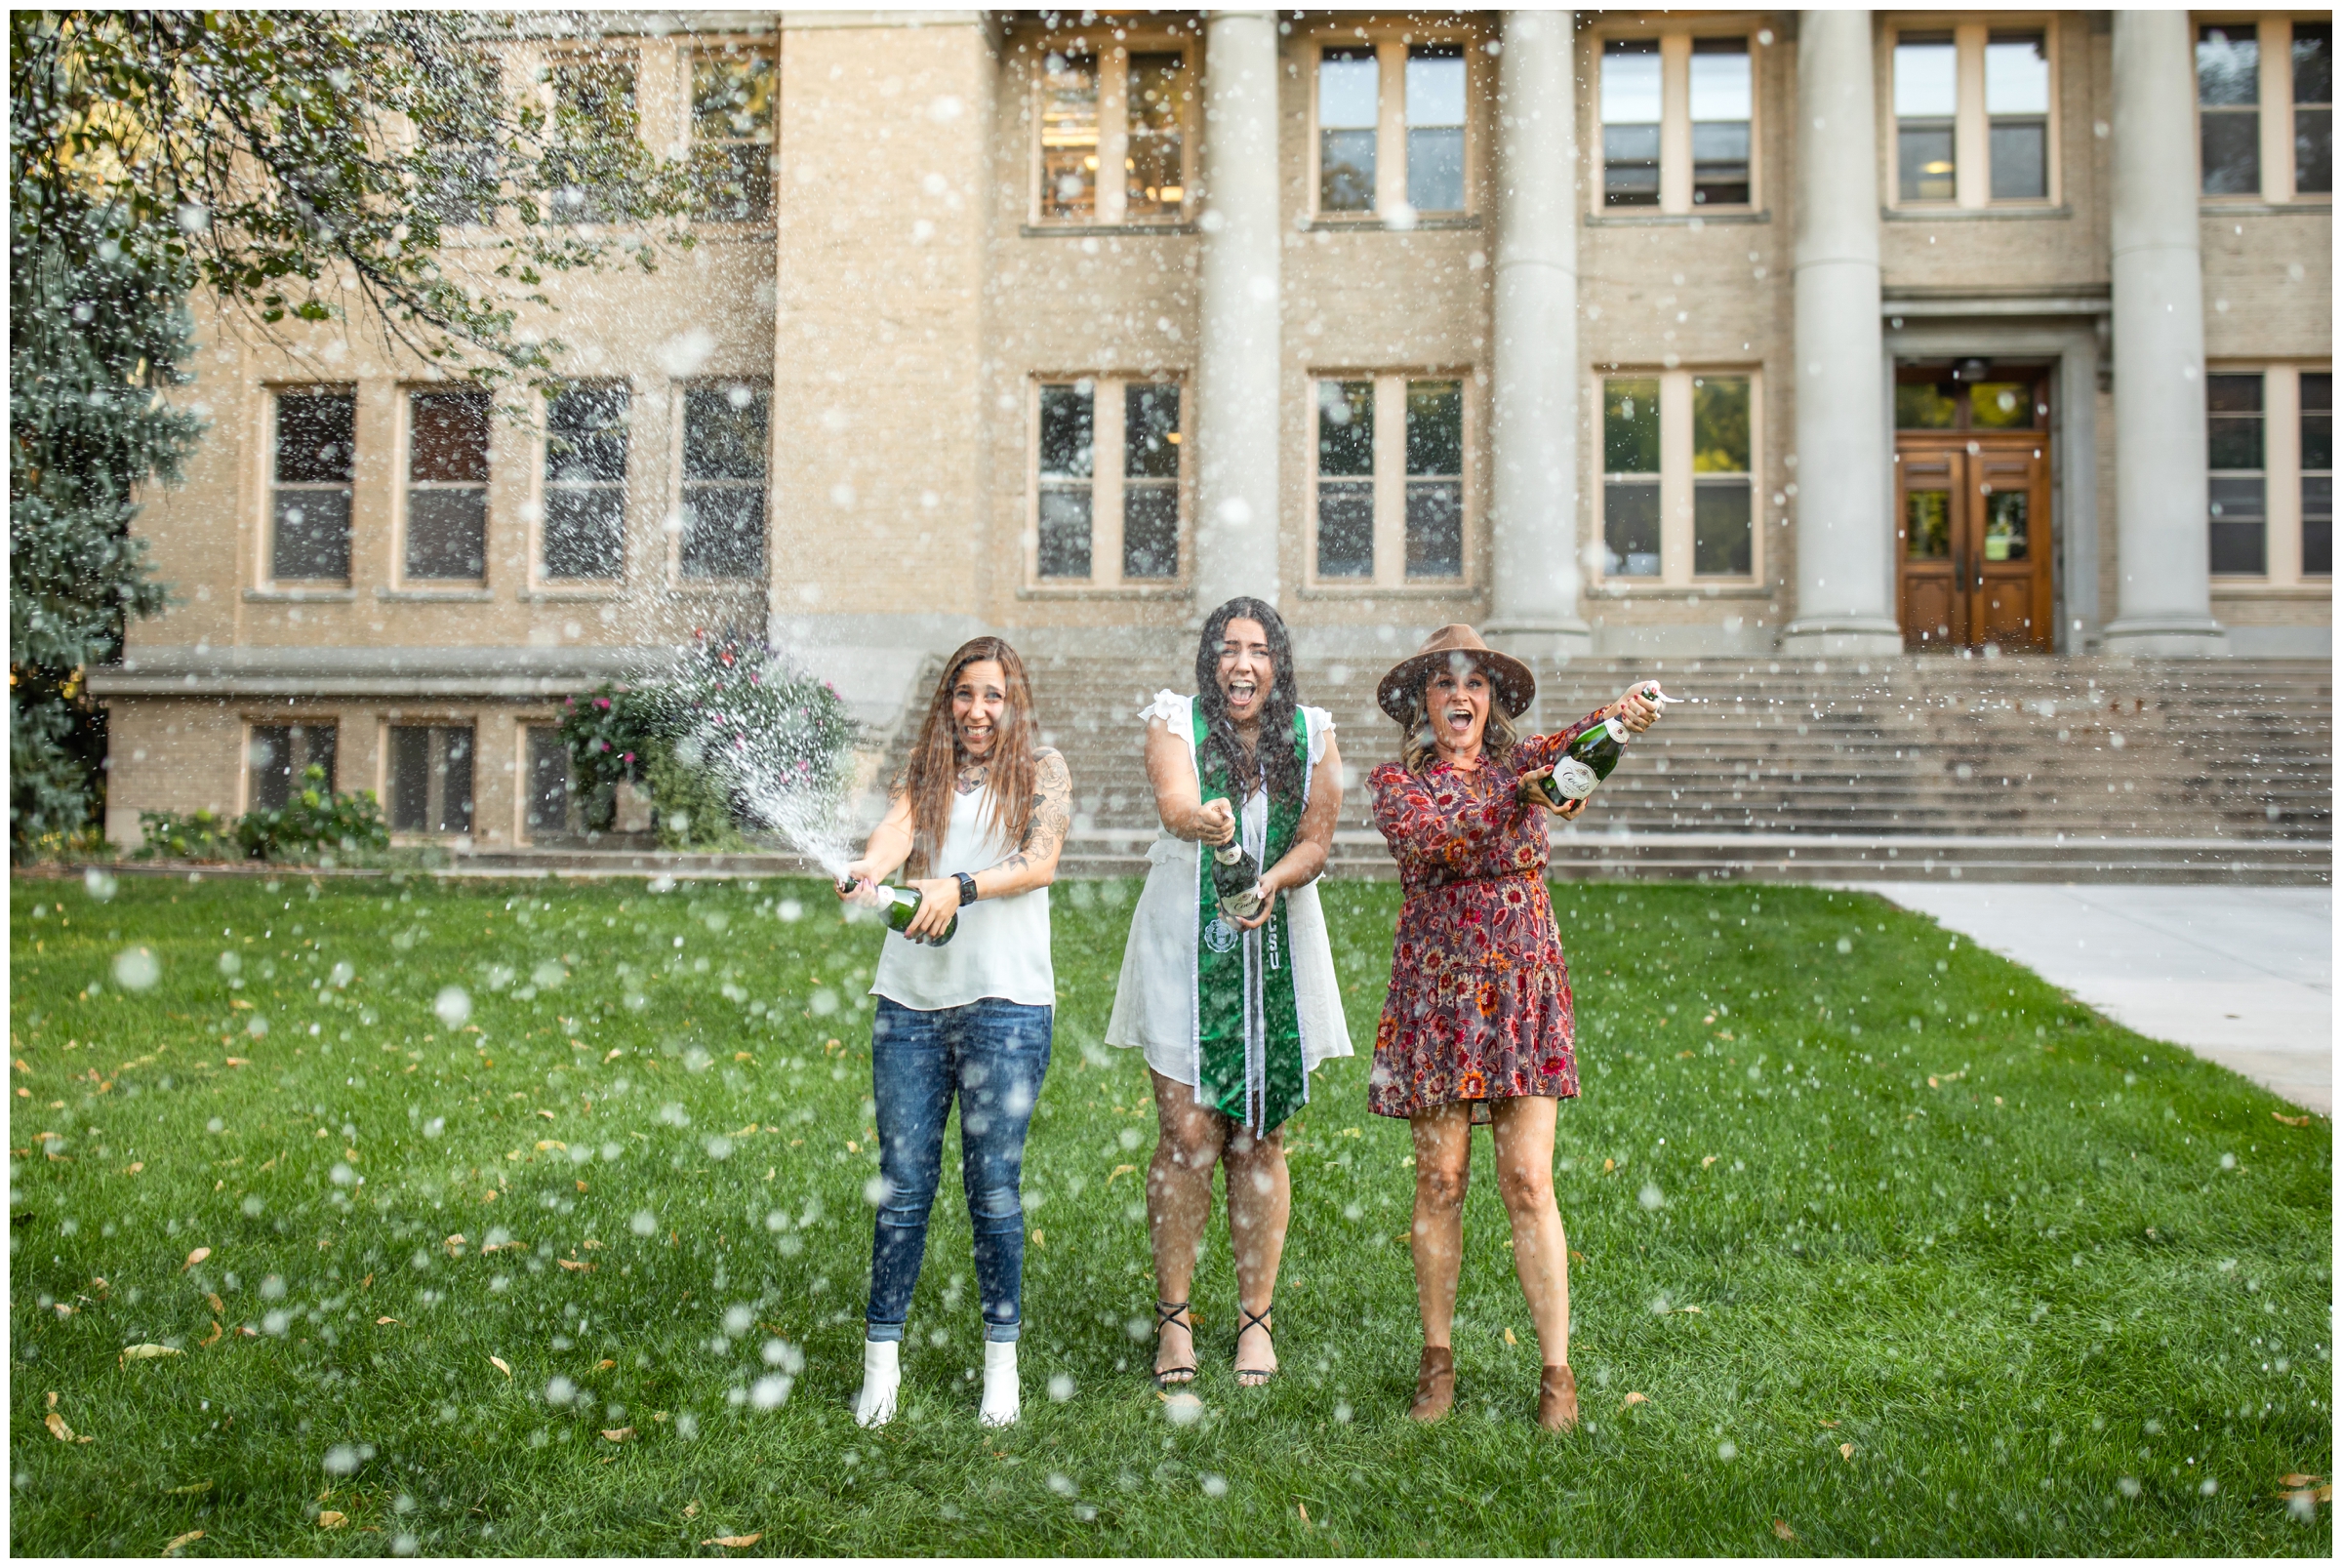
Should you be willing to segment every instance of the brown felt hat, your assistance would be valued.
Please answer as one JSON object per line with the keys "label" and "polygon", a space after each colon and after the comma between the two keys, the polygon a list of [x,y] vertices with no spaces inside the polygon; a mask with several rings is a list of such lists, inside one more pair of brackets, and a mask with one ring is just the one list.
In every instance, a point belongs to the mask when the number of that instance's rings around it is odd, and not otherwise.
{"label": "brown felt hat", "polygon": [[1378,684],[1377,699],[1384,711],[1401,724],[1407,723],[1409,700],[1419,694],[1436,669],[1446,667],[1451,660],[1460,659],[1486,674],[1507,716],[1517,717],[1532,704],[1537,687],[1532,670],[1520,661],[1489,648],[1472,626],[1461,624],[1448,624],[1433,632],[1417,653],[1390,669]]}

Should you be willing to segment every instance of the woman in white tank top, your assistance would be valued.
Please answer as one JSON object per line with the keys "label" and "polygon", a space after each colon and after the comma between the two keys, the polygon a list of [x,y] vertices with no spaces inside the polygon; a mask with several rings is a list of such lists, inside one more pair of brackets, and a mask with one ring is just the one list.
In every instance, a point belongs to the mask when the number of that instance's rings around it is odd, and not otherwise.
{"label": "woman in white tank top", "polygon": [[885,1193],[876,1213],[863,1385],[854,1413],[864,1427],[881,1426],[895,1414],[901,1377],[900,1352],[939,1180],[944,1127],[955,1098],[960,1108],[963,1171],[987,1345],[980,1419],[988,1426],[1013,1425],[1020,1413],[1015,1345],[1021,1328],[1022,1150],[1050,1055],[1055,998],[1047,891],[1070,821],[1070,779],[1061,754],[1036,743],[1030,685],[1018,655],[1001,640],[983,636],[963,645],[947,664],[886,815],[839,885],[840,898],[873,903],[878,881],[909,863],[920,904],[905,933],[888,932],[874,980],[873,1088]]}

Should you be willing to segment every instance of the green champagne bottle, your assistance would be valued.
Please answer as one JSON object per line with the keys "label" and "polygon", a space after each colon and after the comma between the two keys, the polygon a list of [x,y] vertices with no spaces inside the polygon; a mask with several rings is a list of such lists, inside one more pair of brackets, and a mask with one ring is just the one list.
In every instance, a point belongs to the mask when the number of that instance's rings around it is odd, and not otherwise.
{"label": "green champagne bottle", "polygon": [[[885,910],[885,920],[890,929],[906,935],[907,939],[921,945],[939,946],[949,944],[956,933],[959,918],[955,911],[942,934],[931,939],[908,937],[908,929],[923,905],[923,896],[914,889],[878,885],[874,890]],[[851,894],[853,885],[850,879],[841,878],[837,885],[842,893]]]}
{"label": "green champagne bottle", "polygon": [[1238,919],[1249,919],[1258,914],[1262,901],[1253,895],[1263,874],[1258,859],[1242,847],[1240,840],[1232,839],[1228,845],[1216,847],[1212,852],[1212,876],[1219,908],[1223,915]]}
{"label": "green champagne bottle", "polygon": [[[1589,725],[1573,737],[1547,778],[1523,780],[1520,792],[1524,802],[1539,798],[1557,808],[1572,800],[1584,800],[1616,768],[1633,734],[1618,717],[1607,717]],[[1637,688],[1635,693],[1654,704],[1681,701],[1664,696],[1655,680]]]}

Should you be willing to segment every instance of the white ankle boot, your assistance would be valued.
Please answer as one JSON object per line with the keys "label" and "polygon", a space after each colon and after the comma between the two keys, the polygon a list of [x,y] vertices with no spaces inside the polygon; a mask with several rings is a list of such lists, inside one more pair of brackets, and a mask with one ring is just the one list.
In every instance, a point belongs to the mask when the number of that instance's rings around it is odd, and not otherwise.
{"label": "white ankle boot", "polygon": [[864,1383],[855,1402],[854,1418],[863,1428],[885,1426],[896,1414],[901,1378],[900,1361],[900,1341],[865,1341]]}
{"label": "white ankle boot", "polygon": [[1020,1395],[1016,1343],[988,1342],[985,1346],[982,1403],[980,1409],[980,1424],[989,1427],[1014,1426],[1020,1417]]}

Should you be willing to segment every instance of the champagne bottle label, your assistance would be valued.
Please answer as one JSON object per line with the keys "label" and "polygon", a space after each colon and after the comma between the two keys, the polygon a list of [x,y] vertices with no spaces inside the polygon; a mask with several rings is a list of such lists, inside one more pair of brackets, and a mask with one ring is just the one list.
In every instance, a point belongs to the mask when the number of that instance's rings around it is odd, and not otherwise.
{"label": "champagne bottle label", "polygon": [[1594,769],[1574,756],[1565,756],[1554,767],[1552,782],[1562,800],[1583,799],[1591,795],[1600,779]]}

